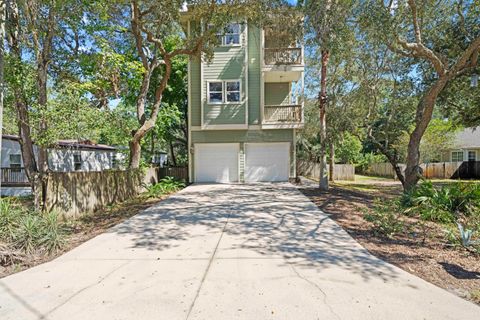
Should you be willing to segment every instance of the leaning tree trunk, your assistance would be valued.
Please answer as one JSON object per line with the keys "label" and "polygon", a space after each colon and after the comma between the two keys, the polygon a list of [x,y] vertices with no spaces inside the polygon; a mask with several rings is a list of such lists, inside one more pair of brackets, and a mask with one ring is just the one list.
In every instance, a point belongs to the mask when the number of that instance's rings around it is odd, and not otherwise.
{"label": "leaning tree trunk", "polygon": [[[46,146],[40,145],[38,147],[38,173],[39,171],[38,180],[34,177],[35,190],[35,204],[38,210],[39,209],[45,210],[47,190],[48,158],[48,154]],[[37,72],[38,103],[42,108],[46,109],[48,100],[47,91],[47,83],[48,57],[44,57],[42,53],[39,63],[38,61]],[[44,134],[47,130],[47,123],[45,119],[40,119],[38,131],[40,134]]]}
{"label": "leaning tree trunk", "polygon": [[319,188],[324,191],[328,190],[328,180],[326,166],[327,168],[326,151],[326,112],[327,98],[326,87],[327,67],[329,59],[330,54],[328,50],[322,50],[321,55],[321,78],[320,83],[319,106],[319,115],[320,121],[319,136],[321,145],[320,158],[320,167]]}
{"label": "leaning tree trunk", "polygon": [[404,182],[403,187],[405,191],[411,190],[418,182],[422,175],[422,170],[420,166],[420,142],[431,120],[436,100],[439,94],[447,84],[448,80],[446,76],[445,76],[438,79],[430,88],[422,98],[417,107],[415,122],[415,127],[410,136],[407,152],[406,167],[404,175]]}

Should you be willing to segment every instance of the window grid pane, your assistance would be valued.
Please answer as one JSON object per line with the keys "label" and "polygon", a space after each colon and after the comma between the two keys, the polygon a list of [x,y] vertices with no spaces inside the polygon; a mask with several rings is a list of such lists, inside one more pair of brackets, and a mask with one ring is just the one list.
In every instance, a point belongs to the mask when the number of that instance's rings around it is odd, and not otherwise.
{"label": "window grid pane", "polygon": [[226,82],[227,100],[227,102],[239,102],[240,100],[240,82],[238,81],[228,81],[230,82]]}
{"label": "window grid pane", "polygon": [[463,152],[461,151],[455,151],[457,152],[452,152],[452,161],[454,162],[458,162],[463,161]]}

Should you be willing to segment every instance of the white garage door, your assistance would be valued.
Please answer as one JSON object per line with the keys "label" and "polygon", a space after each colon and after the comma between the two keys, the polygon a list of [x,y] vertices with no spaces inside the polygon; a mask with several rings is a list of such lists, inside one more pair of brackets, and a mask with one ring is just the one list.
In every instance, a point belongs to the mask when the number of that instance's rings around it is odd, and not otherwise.
{"label": "white garage door", "polygon": [[217,143],[213,144],[195,144],[195,182],[213,182],[222,183],[237,182],[239,174],[238,171],[238,165],[239,143]]}
{"label": "white garage door", "polygon": [[289,173],[289,155],[290,143],[249,143],[245,145],[245,182],[270,181],[288,181]]}

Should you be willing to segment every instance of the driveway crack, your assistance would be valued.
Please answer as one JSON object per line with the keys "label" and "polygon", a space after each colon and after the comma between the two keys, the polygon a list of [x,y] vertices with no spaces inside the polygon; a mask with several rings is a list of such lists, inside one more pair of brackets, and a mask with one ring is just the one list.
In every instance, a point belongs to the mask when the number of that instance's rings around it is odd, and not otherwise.
{"label": "driveway crack", "polygon": [[220,236],[217,242],[213,252],[210,258],[209,259],[207,266],[201,280],[196,292],[195,296],[189,308],[185,319],[188,320],[192,312],[194,306],[204,283],[211,266],[217,251],[220,243],[224,234],[228,223],[231,216],[231,214],[229,214],[222,229]]}
{"label": "driveway crack", "polygon": [[305,281],[312,286],[322,293],[323,297],[323,301],[324,305],[326,305],[330,311],[337,319],[341,320],[340,316],[339,316],[327,302],[327,295],[320,286],[316,283],[310,280],[304,276],[300,274],[293,264],[287,261],[287,263],[295,274],[301,279]]}

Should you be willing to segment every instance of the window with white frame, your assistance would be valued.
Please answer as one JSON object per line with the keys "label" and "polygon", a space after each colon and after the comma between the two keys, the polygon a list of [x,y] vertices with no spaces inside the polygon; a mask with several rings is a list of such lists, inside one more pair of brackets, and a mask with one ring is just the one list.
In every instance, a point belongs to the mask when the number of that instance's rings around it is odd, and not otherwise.
{"label": "window with white frame", "polygon": [[10,168],[16,169],[15,171],[20,169],[22,165],[21,162],[21,154],[10,154],[9,156]]}
{"label": "window with white frame", "polygon": [[240,34],[241,28],[240,24],[236,23],[232,23],[230,24],[229,24],[224,28],[222,33],[217,33],[218,41],[219,45],[224,46],[230,46],[239,45],[240,43]]}
{"label": "window with white frame", "polygon": [[76,171],[77,171],[81,170],[82,166],[82,161],[81,154],[79,153],[77,153],[73,155],[74,169]]}
{"label": "window with white frame", "polygon": [[451,156],[452,162],[459,162],[463,161],[463,151],[452,151]]}
{"label": "window with white frame", "polygon": [[226,102],[239,102],[240,100],[240,81],[226,81]]}
{"label": "window with white frame", "polygon": [[233,103],[241,101],[241,85],[239,80],[230,80],[226,81],[212,81],[207,83],[208,95],[208,103],[212,104]]}

